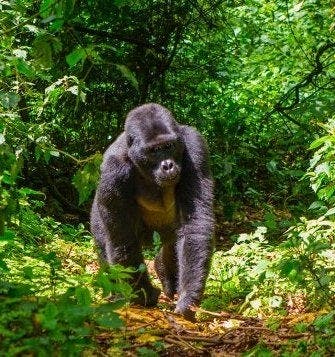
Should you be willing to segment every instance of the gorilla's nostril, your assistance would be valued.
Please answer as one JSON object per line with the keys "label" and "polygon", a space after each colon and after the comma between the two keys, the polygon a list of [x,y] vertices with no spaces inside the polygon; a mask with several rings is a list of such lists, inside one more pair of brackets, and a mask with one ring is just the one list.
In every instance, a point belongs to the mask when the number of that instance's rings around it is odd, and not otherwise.
{"label": "gorilla's nostril", "polygon": [[161,166],[163,170],[163,171],[168,172],[172,171],[172,170],[174,167],[174,162],[171,160],[166,160],[162,162]]}

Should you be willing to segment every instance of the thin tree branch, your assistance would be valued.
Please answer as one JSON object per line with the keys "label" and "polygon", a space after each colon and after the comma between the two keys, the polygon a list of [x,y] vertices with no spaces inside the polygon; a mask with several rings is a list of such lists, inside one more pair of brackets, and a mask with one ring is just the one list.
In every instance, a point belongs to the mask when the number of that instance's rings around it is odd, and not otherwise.
{"label": "thin tree branch", "polygon": [[162,51],[162,48],[156,44],[153,44],[148,41],[146,41],[134,36],[134,37],[120,33],[111,32],[106,30],[94,29],[77,24],[71,24],[72,29],[77,31],[80,32],[95,36],[117,40],[135,45],[138,45],[147,48],[152,48],[160,52]]}

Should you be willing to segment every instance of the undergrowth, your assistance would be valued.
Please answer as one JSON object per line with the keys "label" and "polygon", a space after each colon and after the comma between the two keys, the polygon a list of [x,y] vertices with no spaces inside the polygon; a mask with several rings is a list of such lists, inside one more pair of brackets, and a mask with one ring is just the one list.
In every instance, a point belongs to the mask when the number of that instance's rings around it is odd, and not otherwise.
{"label": "undergrowth", "polygon": [[[65,356],[80,355],[82,351],[94,351],[96,347],[96,336],[106,330],[122,328],[123,322],[116,311],[128,302],[133,293],[127,281],[132,271],[119,266],[97,270],[97,258],[90,235],[81,224],[77,227],[61,224],[50,218],[41,218],[28,207],[22,210],[10,228],[0,239],[0,355],[9,356],[26,354],[43,356],[51,353]],[[111,293],[118,298],[112,302],[105,299]]]}

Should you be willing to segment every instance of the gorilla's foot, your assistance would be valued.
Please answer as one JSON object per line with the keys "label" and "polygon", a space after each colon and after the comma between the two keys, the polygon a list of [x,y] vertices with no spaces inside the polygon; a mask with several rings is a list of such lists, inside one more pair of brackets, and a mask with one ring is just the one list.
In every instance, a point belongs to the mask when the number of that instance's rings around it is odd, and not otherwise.
{"label": "gorilla's foot", "polygon": [[149,307],[154,306],[156,305],[161,291],[159,288],[153,287],[145,288],[147,289],[142,288],[142,289],[136,292],[137,293],[137,297],[132,300],[133,303]]}
{"label": "gorilla's foot", "polygon": [[195,316],[195,311],[193,308],[195,305],[194,301],[193,303],[187,296],[185,297],[180,297],[177,302],[176,308],[175,309],[175,313],[177,313],[183,315],[184,318],[190,321],[194,322],[196,321]]}

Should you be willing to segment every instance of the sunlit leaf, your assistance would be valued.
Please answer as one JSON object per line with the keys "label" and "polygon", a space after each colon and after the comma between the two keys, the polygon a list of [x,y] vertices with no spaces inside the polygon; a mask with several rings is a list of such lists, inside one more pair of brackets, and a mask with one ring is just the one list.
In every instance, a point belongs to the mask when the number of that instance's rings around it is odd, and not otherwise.
{"label": "sunlit leaf", "polygon": [[122,74],[133,86],[138,92],[139,89],[138,82],[133,72],[126,66],[125,65],[121,65],[117,64],[116,66]]}

